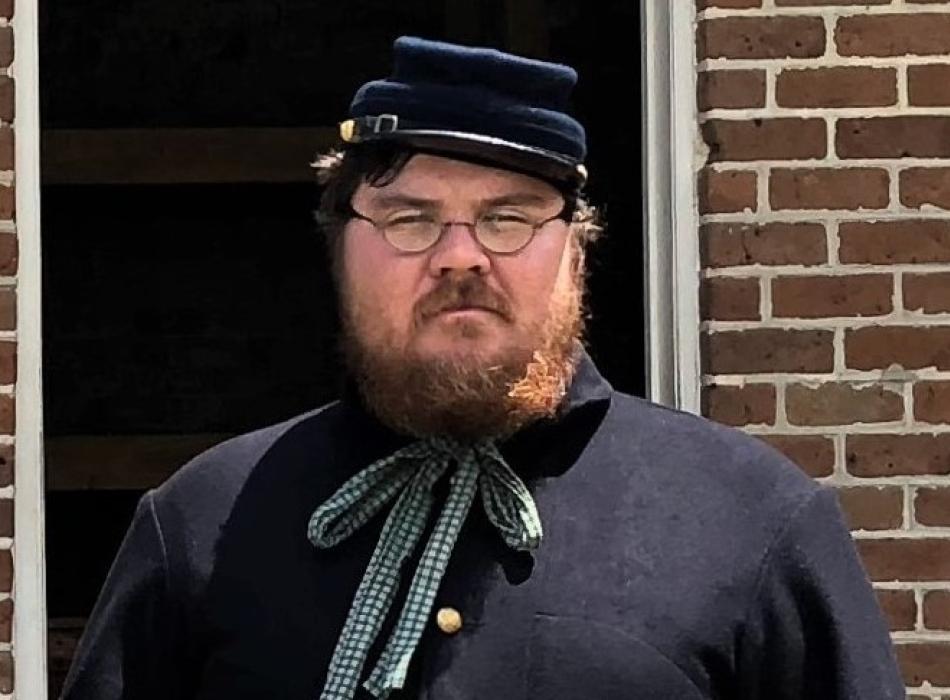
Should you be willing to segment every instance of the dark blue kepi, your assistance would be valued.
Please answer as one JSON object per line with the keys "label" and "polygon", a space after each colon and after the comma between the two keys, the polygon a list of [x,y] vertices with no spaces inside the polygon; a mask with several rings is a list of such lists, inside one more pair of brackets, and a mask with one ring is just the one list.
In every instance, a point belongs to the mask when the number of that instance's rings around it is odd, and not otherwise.
{"label": "dark blue kepi", "polygon": [[586,134],[581,124],[568,113],[570,97],[578,76],[572,67],[508,54],[494,49],[468,47],[411,37],[401,37],[394,42],[394,71],[389,78],[368,82],[357,91],[350,105],[349,118],[339,126],[344,143],[389,142],[405,144],[421,150],[485,161],[549,180],[563,187],[580,187],[585,180]]}

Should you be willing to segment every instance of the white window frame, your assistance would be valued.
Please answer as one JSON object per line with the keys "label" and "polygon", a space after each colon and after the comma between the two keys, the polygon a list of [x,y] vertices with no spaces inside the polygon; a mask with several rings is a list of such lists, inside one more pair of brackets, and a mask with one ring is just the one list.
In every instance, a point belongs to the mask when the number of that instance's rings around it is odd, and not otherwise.
{"label": "white window frame", "polygon": [[648,396],[654,401],[699,414],[701,381],[700,351],[698,210],[696,202],[696,155],[699,141],[697,127],[695,38],[696,14],[693,0],[645,0],[642,5],[643,170],[646,346]]}
{"label": "white window frame", "polygon": [[17,361],[15,455],[14,617],[13,641],[15,696],[21,700],[47,700],[47,668],[45,568],[45,536],[42,386],[40,190],[39,154],[39,77],[37,0],[16,0],[13,21],[16,49],[13,70],[15,82],[15,125],[16,228],[19,248],[17,280]]}
{"label": "white window frame", "polygon": [[[700,408],[700,365],[698,297],[699,259],[694,156],[696,140],[695,55],[695,9],[688,0],[645,0],[642,6],[643,175],[647,384],[650,399],[696,413]],[[37,0],[17,0],[13,22],[17,48],[13,71],[16,82],[16,225],[19,244],[16,415],[15,460],[14,622],[13,634],[15,691],[20,700],[47,700],[43,428],[42,419],[41,254],[40,221],[38,19]]]}

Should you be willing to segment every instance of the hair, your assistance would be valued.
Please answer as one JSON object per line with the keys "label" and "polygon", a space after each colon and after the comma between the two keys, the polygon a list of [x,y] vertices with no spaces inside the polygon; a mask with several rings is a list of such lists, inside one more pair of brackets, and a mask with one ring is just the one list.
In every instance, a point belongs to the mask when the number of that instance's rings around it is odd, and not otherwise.
{"label": "hair", "polygon": [[[394,180],[413,156],[424,151],[395,143],[349,144],[318,156],[312,166],[316,173],[317,181],[323,188],[315,218],[324,234],[335,282],[339,282],[339,267],[343,229],[351,215],[351,201],[358,187],[364,182],[372,186],[383,187]],[[588,202],[580,189],[552,182],[565,198],[565,219],[571,222],[573,234],[571,239],[577,271],[583,275],[586,252],[590,244],[599,238],[604,229],[599,210]]]}

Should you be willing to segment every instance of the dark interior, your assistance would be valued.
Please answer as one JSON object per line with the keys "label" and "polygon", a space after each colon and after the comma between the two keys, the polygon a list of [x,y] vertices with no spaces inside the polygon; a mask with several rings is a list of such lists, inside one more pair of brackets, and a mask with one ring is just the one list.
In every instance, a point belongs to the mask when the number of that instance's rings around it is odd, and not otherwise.
{"label": "dark interior", "polygon": [[[199,448],[218,439],[287,418],[333,399],[338,390],[333,301],[322,245],[311,216],[319,191],[302,167],[288,176],[253,175],[253,163],[266,154],[237,153],[251,164],[252,175],[220,178],[210,158],[192,158],[190,168],[170,146],[148,150],[153,136],[180,134],[214,128],[239,147],[241,130],[286,134],[332,133],[357,85],[388,73],[392,39],[404,33],[492,46],[574,65],[581,75],[574,110],[589,132],[589,197],[608,215],[608,233],[591,255],[589,350],[615,388],[643,395],[645,378],[640,180],[639,11],[637,3],[609,0],[592,12],[577,0],[502,0],[472,3],[455,0],[352,0],[346,3],[288,0],[124,0],[40,2],[41,113],[43,120],[44,387],[47,460],[47,547],[51,693],[55,698],[76,642],[139,497]],[[121,147],[101,148],[127,129],[138,129],[155,177],[122,165]],[[316,142],[298,157],[303,164],[331,141]]]}

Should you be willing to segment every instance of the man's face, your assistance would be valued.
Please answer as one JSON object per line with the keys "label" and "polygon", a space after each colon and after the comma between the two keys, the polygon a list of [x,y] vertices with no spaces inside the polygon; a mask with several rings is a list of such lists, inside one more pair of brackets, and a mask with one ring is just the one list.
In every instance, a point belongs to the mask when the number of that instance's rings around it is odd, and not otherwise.
{"label": "man's face", "polygon": [[[344,229],[341,257],[341,281],[345,303],[350,309],[350,320],[364,345],[422,360],[440,359],[467,365],[473,363],[481,365],[520,350],[529,357],[540,341],[536,335],[549,315],[552,299],[572,283],[569,225],[559,218],[544,225],[525,248],[511,254],[494,254],[479,245],[471,228],[455,225],[448,227],[433,247],[418,253],[404,253],[392,246],[371,223],[353,218]],[[473,222],[487,214],[515,213],[537,223],[558,214],[564,205],[563,198],[553,186],[529,176],[436,156],[416,155],[392,182],[380,188],[362,184],[353,195],[353,209],[378,222],[423,214],[443,222]]]}
{"label": "man's face", "polygon": [[581,328],[581,266],[568,223],[558,218],[544,224],[529,243],[515,253],[493,254],[477,242],[471,227],[460,225],[491,215],[541,222],[560,214],[565,202],[556,189],[540,180],[502,170],[429,155],[415,155],[389,184],[381,187],[361,185],[353,195],[352,207],[377,223],[422,217],[439,222],[454,222],[430,248],[412,254],[398,250],[371,222],[353,218],[344,229],[339,264],[343,339],[347,362],[370,409],[389,427],[416,436],[449,435],[466,440],[509,435],[536,419],[554,414],[574,371]]}

